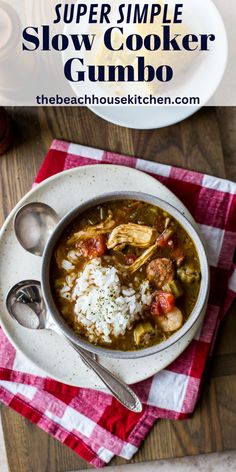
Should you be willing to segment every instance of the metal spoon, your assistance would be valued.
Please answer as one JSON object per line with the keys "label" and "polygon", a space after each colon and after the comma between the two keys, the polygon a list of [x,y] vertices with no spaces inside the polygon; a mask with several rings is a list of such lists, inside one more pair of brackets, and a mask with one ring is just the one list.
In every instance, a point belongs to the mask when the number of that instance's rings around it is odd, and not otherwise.
{"label": "metal spoon", "polygon": [[43,203],[37,202],[32,202],[20,208],[16,214],[14,220],[14,228],[17,239],[24,249],[35,255],[42,256],[45,247],[48,239],[59,221],[59,218],[55,211],[49,206]]}
{"label": "metal spoon", "polygon": [[[30,203],[21,208],[15,216],[14,225],[16,236],[22,247],[31,253],[37,255],[42,255],[47,241],[54,228],[59,220],[58,216],[52,208],[45,204],[41,203]],[[7,297],[7,307],[10,314],[16,321],[25,327],[33,329],[46,329],[46,311],[39,282],[30,280],[21,282],[13,287],[10,291]],[[94,359],[93,355],[87,351],[71,342],[68,338],[63,335],[64,339],[73,347],[80,356],[84,363],[94,371],[118,400],[129,409],[136,412],[142,412],[142,405],[139,399],[130,387],[129,387]],[[23,304],[28,310],[28,316],[25,311],[22,315],[22,308]]]}
{"label": "metal spoon", "polygon": [[[48,322],[46,309],[42,295],[40,282],[32,280],[23,281],[15,285],[9,292],[7,296],[6,303],[8,311],[12,318],[18,322],[22,326],[29,329],[43,329],[52,328]],[[72,343],[69,339],[63,336],[70,346],[74,348],[80,356],[84,363],[95,372],[117,399],[119,401],[127,408],[135,412],[142,412],[142,404],[132,389],[116,377],[109,371],[95,360],[90,353]]]}

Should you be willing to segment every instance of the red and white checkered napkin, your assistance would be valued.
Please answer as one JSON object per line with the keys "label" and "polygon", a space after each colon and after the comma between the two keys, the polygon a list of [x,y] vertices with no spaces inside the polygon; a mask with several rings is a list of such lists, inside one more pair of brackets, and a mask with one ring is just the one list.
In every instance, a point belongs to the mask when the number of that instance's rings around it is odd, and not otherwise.
{"label": "red and white checkered napkin", "polygon": [[231,182],[206,175],[160,164],[89,148],[54,140],[36,180],[36,184],[54,174],[69,168],[91,164],[109,163],[135,167],[147,172],[163,183],[183,201],[198,223],[206,243],[211,267],[211,287],[209,303],[203,327],[189,346],[177,360],[152,378],[135,385],[135,389],[144,405],[143,413],[137,414],[127,411],[110,395],[103,392],[72,387],[38,375],[37,368],[28,363],[12,346],[0,329],[0,400],[33,422],[63,443],[67,445],[87,461],[97,467],[105,466],[115,454],[130,459],[138,448],[157,418],[183,419],[193,412],[198,397],[204,369],[212,349],[220,321],[236,295],[236,271],[233,266],[233,256],[236,243],[236,200],[235,191],[236,185]]}

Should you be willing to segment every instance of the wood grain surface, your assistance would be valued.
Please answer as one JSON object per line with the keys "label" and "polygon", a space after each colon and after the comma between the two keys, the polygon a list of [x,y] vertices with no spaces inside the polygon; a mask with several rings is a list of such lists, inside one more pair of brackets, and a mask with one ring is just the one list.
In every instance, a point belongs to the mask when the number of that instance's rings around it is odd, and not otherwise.
{"label": "wood grain surface", "polygon": [[[168,164],[172,164],[207,173],[236,180],[236,108],[205,108],[189,119],[177,125],[159,130],[147,131],[128,130],[105,122],[84,108],[17,108],[8,110],[12,117],[14,128],[14,147],[5,155],[0,158],[0,224],[22,196],[29,190],[53,138],[70,140],[82,144],[110,150]],[[214,356],[206,376],[203,392],[193,417],[184,421],[176,421],[162,420],[157,422],[143,445],[131,462],[139,462],[161,458],[170,458],[209,452],[236,449],[236,319],[234,306],[220,329]],[[1,412],[8,459],[11,472],[59,472],[74,471],[90,467],[73,452],[11,410],[2,406]],[[127,462],[119,458],[114,458],[112,464],[121,464]]]}

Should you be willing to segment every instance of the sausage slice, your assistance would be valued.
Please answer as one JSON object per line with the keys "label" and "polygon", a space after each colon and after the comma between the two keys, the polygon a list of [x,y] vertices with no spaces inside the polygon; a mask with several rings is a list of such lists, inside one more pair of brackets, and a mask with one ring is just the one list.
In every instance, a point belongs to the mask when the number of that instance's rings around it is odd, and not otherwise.
{"label": "sausage slice", "polygon": [[173,262],[170,259],[166,258],[159,258],[152,260],[148,265],[146,271],[148,280],[154,284],[158,289],[160,289],[167,283],[173,280],[175,274]]}

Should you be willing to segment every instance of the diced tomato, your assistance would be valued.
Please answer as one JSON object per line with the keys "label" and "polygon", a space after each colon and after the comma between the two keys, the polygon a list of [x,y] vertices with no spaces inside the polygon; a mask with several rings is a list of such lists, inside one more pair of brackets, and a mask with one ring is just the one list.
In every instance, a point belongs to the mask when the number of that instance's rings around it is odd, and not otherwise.
{"label": "diced tomato", "polygon": [[137,258],[138,257],[134,254],[128,254],[124,256],[125,264],[129,266],[133,264]]}
{"label": "diced tomato", "polygon": [[177,266],[180,266],[184,260],[185,259],[185,255],[183,250],[182,248],[177,246],[178,247],[174,247],[171,254],[172,258],[176,261]]}
{"label": "diced tomato", "polygon": [[168,244],[169,248],[170,246],[171,252],[171,258],[176,262],[177,266],[180,266],[184,260],[186,256],[185,255],[183,248],[181,247],[181,243],[177,235],[175,234],[169,239]]}
{"label": "diced tomato", "polygon": [[160,236],[159,235],[156,242],[157,242],[158,247],[163,248],[167,247],[169,243],[170,240],[173,240],[173,230],[166,228]]}
{"label": "diced tomato", "polygon": [[163,248],[167,247],[168,245],[168,241],[166,239],[162,238],[160,238],[158,242],[158,247]]}
{"label": "diced tomato", "polygon": [[89,259],[91,259],[102,256],[106,251],[107,247],[106,246],[106,239],[104,235],[100,235],[95,238],[90,238],[84,241],[81,246],[81,252],[83,257]]}
{"label": "diced tomato", "polygon": [[161,212],[157,214],[156,225],[158,232],[161,233],[164,231],[165,225],[165,224],[162,212]]}
{"label": "diced tomato", "polygon": [[158,292],[151,306],[151,314],[155,316],[157,315],[157,316],[169,313],[174,307],[175,305],[175,298],[173,294],[166,292]]}

